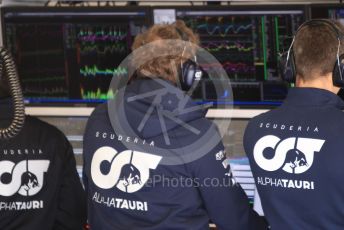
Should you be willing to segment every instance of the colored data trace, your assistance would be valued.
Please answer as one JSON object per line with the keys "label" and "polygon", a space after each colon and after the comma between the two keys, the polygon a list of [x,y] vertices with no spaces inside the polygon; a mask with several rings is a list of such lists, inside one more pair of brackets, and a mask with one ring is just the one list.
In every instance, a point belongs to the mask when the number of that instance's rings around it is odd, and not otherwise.
{"label": "colored data trace", "polygon": [[113,77],[111,76],[117,77],[125,75],[128,73],[126,68],[118,67],[120,68],[106,69],[100,69],[96,66],[90,67],[86,66],[80,69],[80,74],[85,77],[94,77],[98,75],[101,76],[108,76]]}
{"label": "colored data trace", "polygon": [[226,51],[235,50],[236,50],[240,52],[250,52],[256,47],[250,46],[245,45],[247,44],[242,44],[238,41],[228,42],[230,41],[210,41],[210,42],[202,44],[202,47],[210,52],[216,52],[228,50]]}
{"label": "colored data trace", "polygon": [[121,53],[119,54],[124,54],[127,52],[127,48],[125,43],[121,43],[117,42],[117,43],[110,44],[106,46],[100,44],[86,45],[82,46],[80,51],[85,55],[89,54],[104,55],[109,54],[111,55]]}
{"label": "colored data trace", "polygon": [[114,28],[106,29],[102,29],[99,31],[93,31],[92,29],[86,30],[81,30],[76,37],[82,41],[92,42],[103,41],[112,41],[110,42],[116,41],[120,41],[124,39],[128,36],[128,33],[125,31],[120,30],[122,29]]}
{"label": "colored data trace", "polygon": [[201,33],[204,32],[208,35],[219,35],[223,37],[227,36],[230,34],[237,34],[252,28],[253,25],[252,24],[242,25],[225,25],[227,24],[219,25],[214,25],[206,23],[204,24],[198,25],[196,28],[197,31]]}
{"label": "colored data trace", "polygon": [[107,92],[101,92],[103,91],[99,88],[94,91],[84,91],[84,89],[81,89],[82,94],[82,98],[84,99],[91,100],[89,99],[93,100],[97,99],[103,100],[114,99],[114,92],[111,90],[110,90]]}

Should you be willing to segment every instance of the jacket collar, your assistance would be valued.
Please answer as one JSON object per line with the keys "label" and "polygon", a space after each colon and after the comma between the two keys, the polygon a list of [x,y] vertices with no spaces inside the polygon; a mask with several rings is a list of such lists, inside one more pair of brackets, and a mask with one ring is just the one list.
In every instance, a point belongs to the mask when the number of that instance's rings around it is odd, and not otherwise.
{"label": "jacket collar", "polygon": [[300,106],[304,107],[305,106],[333,106],[339,109],[344,109],[344,102],[340,97],[333,93],[327,90],[316,88],[305,88],[295,87],[297,88],[292,88],[290,89],[287,97],[284,103],[284,105]]}

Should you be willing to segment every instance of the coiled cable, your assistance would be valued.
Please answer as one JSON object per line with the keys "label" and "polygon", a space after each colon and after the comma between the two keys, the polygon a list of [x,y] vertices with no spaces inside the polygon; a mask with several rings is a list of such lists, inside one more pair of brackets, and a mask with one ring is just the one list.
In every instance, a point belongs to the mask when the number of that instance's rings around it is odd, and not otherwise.
{"label": "coiled cable", "polygon": [[1,47],[0,50],[0,72],[4,76],[0,76],[1,77],[7,77],[7,79],[13,101],[13,109],[14,115],[9,127],[0,129],[0,139],[7,139],[15,137],[19,133],[23,126],[25,121],[25,109],[23,96],[22,91],[20,85],[17,69],[12,57],[8,51]]}

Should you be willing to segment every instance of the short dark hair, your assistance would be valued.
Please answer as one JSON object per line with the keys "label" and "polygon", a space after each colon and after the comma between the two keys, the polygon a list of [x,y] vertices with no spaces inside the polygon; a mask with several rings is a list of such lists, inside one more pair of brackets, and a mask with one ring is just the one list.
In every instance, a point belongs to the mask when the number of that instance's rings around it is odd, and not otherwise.
{"label": "short dark hair", "polygon": [[[296,36],[295,41],[293,47],[293,51],[295,59],[296,71],[299,76],[305,80],[310,80],[319,75],[322,76],[326,75],[332,72],[336,62],[336,58],[338,46],[338,42],[337,35],[333,28],[325,23],[319,24],[311,24],[304,27],[299,30]],[[333,21],[334,26],[342,33],[344,34],[344,28],[342,24],[338,21]],[[341,46],[339,51],[339,55],[344,53],[344,40],[341,40]]]}

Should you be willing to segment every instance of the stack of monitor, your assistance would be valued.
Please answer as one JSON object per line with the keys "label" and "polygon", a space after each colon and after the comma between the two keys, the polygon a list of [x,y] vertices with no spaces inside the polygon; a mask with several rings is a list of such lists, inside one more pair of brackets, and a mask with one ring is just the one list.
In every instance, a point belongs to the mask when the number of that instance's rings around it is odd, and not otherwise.
{"label": "stack of monitor", "polygon": [[[199,63],[205,68],[224,68],[230,80],[234,98],[234,106],[272,106],[280,104],[287,94],[289,85],[282,81],[278,71],[278,54],[288,50],[294,34],[300,24],[310,18],[328,18],[339,19],[344,18],[344,6],[336,5],[314,5],[308,6],[300,5],[292,6],[279,5],[275,6],[219,6],[151,8],[141,7],[94,8],[90,7],[46,7],[32,8],[6,7],[2,9],[2,37],[4,45],[11,51],[17,64],[26,100],[31,105],[49,105],[93,106],[114,97],[108,89],[111,79],[126,76],[129,70],[118,66],[129,53],[135,36],[153,24],[163,9],[170,14],[165,17],[169,22],[178,19],[184,20],[186,24],[199,34],[202,48],[212,54],[221,64],[219,67],[216,63]],[[212,76],[201,84],[202,90],[194,96],[200,102],[219,100],[212,90]]]}

